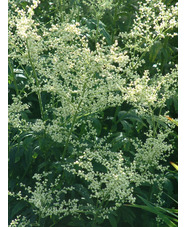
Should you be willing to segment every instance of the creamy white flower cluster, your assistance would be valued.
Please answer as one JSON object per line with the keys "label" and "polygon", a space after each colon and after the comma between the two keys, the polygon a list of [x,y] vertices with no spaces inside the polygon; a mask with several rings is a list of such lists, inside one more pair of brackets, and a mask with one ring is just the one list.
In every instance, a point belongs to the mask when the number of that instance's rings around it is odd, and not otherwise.
{"label": "creamy white flower cluster", "polygon": [[157,204],[162,205],[164,201],[162,200],[161,196],[163,192],[163,184],[165,183],[166,179],[166,173],[169,167],[169,166],[163,164],[167,162],[167,158],[174,152],[172,144],[167,143],[167,139],[169,135],[172,131],[171,127],[175,127],[173,126],[169,127],[171,128],[168,127],[162,131],[158,132],[156,136],[154,136],[154,131],[150,129],[148,133],[147,134],[147,138],[145,142],[140,141],[137,137],[134,141],[133,139],[133,144],[135,148],[136,151],[133,162],[131,165],[131,168],[135,169],[135,173],[130,181],[134,182],[135,186],[137,187],[142,184],[141,183],[141,182],[145,182],[151,185],[156,184],[159,190],[158,193],[152,195],[156,198]]}
{"label": "creamy white flower cluster", "polygon": [[13,96],[12,99],[13,99],[13,103],[12,104],[8,106],[8,122],[12,127],[22,130],[20,131],[27,129],[28,125],[28,122],[24,119],[23,119],[22,115],[24,111],[29,109],[29,105],[27,104],[23,104],[20,97],[17,97]]}
{"label": "creamy white flower cluster", "polygon": [[175,69],[173,69],[171,73],[167,73],[166,75],[162,76],[162,74],[158,73],[153,77],[155,78],[150,78],[149,71],[145,70],[143,76],[131,81],[128,86],[119,87],[123,94],[123,98],[125,101],[130,103],[139,109],[140,112],[143,113],[151,111],[152,109],[165,107],[164,106],[166,105],[166,100],[175,95],[177,91],[177,77],[178,77],[177,73],[177,68],[175,65]]}
{"label": "creamy white flower cluster", "polygon": [[166,161],[166,158],[170,156],[170,155],[173,151],[172,149],[172,145],[167,143],[166,140],[169,134],[170,132],[171,134],[171,129],[167,128],[164,132],[159,132],[155,138],[153,135],[153,131],[151,130],[148,132],[146,141],[143,143],[138,139],[135,140],[137,141],[133,141],[134,147],[135,145],[136,152],[134,160],[136,164],[137,169],[141,172],[139,173],[149,174],[149,170],[156,169],[157,169],[163,172],[166,170],[167,166],[163,166],[163,165],[159,163],[162,161]]}
{"label": "creamy white flower cluster", "polygon": [[[138,109],[140,114],[153,114],[154,109],[164,107],[166,100],[176,93],[177,85],[177,67],[164,76],[159,71],[153,77],[146,69],[140,76],[136,69],[145,63],[144,59],[135,54],[142,53],[149,50],[156,40],[164,38],[164,35],[175,36],[168,33],[170,29],[177,28],[177,4],[169,9],[161,2],[147,0],[145,4],[141,4],[134,25],[129,34],[123,33],[121,35],[125,41],[125,47],[127,51],[120,48],[117,41],[111,46],[106,46],[104,39],[96,45],[96,50],[89,49],[87,29],[76,22],[72,23],[63,22],[47,28],[41,25],[39,31],[33,19],[34,11],[38,1],[25,11],[17,9],[17,17],[10,15],[10,51],[9,58],[18,61],[23,68],[25,64],[31,66],[31,70],[27,77],[28,82],[26,89],[29,94],[36,93],[44,114],[41,119],[37,119],[34,123],[29,122],[22,116],[22,112],[29,109],[29,105],[22,102],[20,97],[13,97],[13,102],[9,107],[9,122],[11,127],[18,129],[38,133],[44,130],[54,142],[62,143],[67,147],[70,142],[73,146],[73,151],[71,155],[75,160],[70,164],[64,164],[63,169],[73,174],[87,183],[91,199],[97,202],[92,204],[87,202],[87,207],[93,214],[103,218],[108,218],[108,214],[126,202],[135,203],[134,188],[146,183],[151,184],[157,183],[161,192],[161,186],[164,180],[164,172],[168,169],[159,163],[165,160],[171,153],[171,146],[165,142],[168,136],[168,132],[149,132],[144,143],[137,139],[134,143],[136,152],[130,164],[125,160],[125,153],[112,151],[111,145],[107,144],[107,137],[99,142],[93,124],[88,116],[99,113],[109,107],[115,107],[120,105],[125,101]],[[77,215],[86,211],[81,208],[79,199],[61,200],[61,195],[73,191],[75,187],[65,187],[57,190],[61,176],[56,179],[54,183],[48,183],[48,174],[34,174],[36,185],[34,189],[23,185],[29,195],[24,197],[18,192],[18,198],[30,202],[35,208],[35,212],[43,217],[55,215],[61,218],[68,215]],[[94,1],[95,5],[101,6],[103,10],[111,8],[112,1]],[[77,138],[74,132],[83,125],[84,127],[82,138]],[[51,95],[48,103],[42,104],[41,93]],[[83,141],[89,141],[90,145]]]}
{"label": "creamy white flower cluster", "polygon": [[[133,189],[130,184],[130,178],[127,173],[125,169],[123,159],[121,153],[114,153],[109,150],[106,150],[105,147],[102,147],[102,150],[91,150],[87,148],[77,160],[73,164],[69,165],[65,165],[63,166],[67,171],[71,172],[76,175],[85,180],[89,183],[88,189],[92,190],[91,191],[91,198],[96,198],[100,204],[103,202],[107,202],[111,201],[115,202],[118,206],[125,202],[134,203],[135,199],[132,194]],[[100,167],[100,171],[96,170],[96,165]],[[79,168],[74,168],[77,166]]]}
{"label": "creamy white flower cluster", "polygon": [[168,36],[172,37],[177,36],[176,30],[174,33],[170,32],[172,29],[176,29],[178,25],[178,4],[173,5],[169,8],[161,1],[152,0],[148,0],[143,3],[139,3],[139,11],[136,15],[136,17],[134,21],[134,25],[129,33],[122,33],[120,34],[124,41],[125,47],[137,52],[140,53],[148,52],[150,48],[156,40],[160,40]]}
{"label": "creamy white flower cluster", "polygon": [[[55,117],[48,125],[46,129],[53,139],[61,143],[67,133],[65,128],[67,123],[69,125],[73,120],[74,115],[80,117],[98,112],[110,106],[120,105],[123,101],[121,94],[116,84],[125,84],[125,79],[120,75],[129,61],[128,53],[120,53],[117,42],[109,48],[104,46],[103,44],[97,44],[97,48],[96,51],[91,51],[88,46],[88,41],[85,36],[81,37],[73,29],[73,34],[69,34],[69,25],[68,25],[58,26],[57,30],[53,28],[53,32],[45,32],[45,36],[48,39],[43,44],[51,52],[55,52],[44,59],[39,56],[35,62],[40,62],[34,66],[39,74],[42,75],[42,80],[38,75],[38,80],[40,80],[40,92],[44,91],[53,95],[53,102],[57,102],[59,103],[56,108],[51,101],[45,108],[46,113],[52,110]],[[31,88],[32,91],[37,91],[38,89],[32,81],[33,86]],[[116,67],[115,63],[118,63],[118,67]],[[66,44],[70,41],[71,45]]]}
{"label": "creamy white flower cluster", "polygon": [[87,1],[83,0],[82,2],[86,5],[88,5],[93,11],[97,16],[101,18],[102,15],[104,14],[105,10],[110,9],[112,9],[113,5],[114,5],[114,1],[112,0],[97,0],[89,1],[89,0]]}
{"label": "creamy white flower cluster", "polygon": [[7,226],[11,227],[15,227],[20,226],[21,227],[25,227],[30,225],[30,221],[28,220],[27,219],[25,216],[18,215],[15,219],[11,221],[11,223]]}
{"label": "creamy white flower cluster", "polygon": [[41,37],[34,31],[34,27],[39,24],[32,25],[36,22],[32,19],[32,18],[34,14],[34,8],[35,10],[40,2],[41,1],[37,0],[38,1],[33,0],[33,4],[31,6],[27,6],[27,12],[26,12],[23,10],[19,10],[19,8],[16,9],[17,15],[16,19],[17,33],[20,38],[24,40],[30,36],[37,38],[35,39],[40,39]]}
{"label": "creamy white flower cluster", "polygon": [[57,175],[59,176],[54,180],[54,183],[48,183],[48,179],[46,178],[52,173],[48,172],[49,173],[43,172],[43,174],[35,174],[32,178],[37,180],[36,181],[35,188],[33,189],[29,186],[22,184],[21,185],[27,193],[27,195],[23,196],[21,192],[17,193],[18,194],[10,192],[8,194],[14,197],[18,199],[16,200],[22,200],[26,201],[33,206],[34,206],[34,212],[40,216],[42,218],[49,217],[53,215],[58,216],[59,219],[69,215],[78,214],[79,211],[78,206],[78,199],[72,199],[64,200],[66,199],[61,200],[61,196],[63,195],[63,197],[70,191],[71,191],[75,188],[71,187],[64,187],[59,190],[56,189],[56,188],[61,180],[61,175]]}
{"label": "creamy white flower cluster", "polygon": [[[111,151],[111,145],[106,143],[106,138],[97,143],[90,149],[85,143],[82,152],[78,151],[79,155],[76,154],[76,159],[74,162],[62,165],[63,169],[68,172],[73,174],[84,182],[87,182],[88,186],[89,200],[84,202],[85,198],[77,199],[71,199],[67,200],[63,199],[68,192],[76,191],[74,187],[59,187],[61,184],[61,174],[56,178],[53,183],[49,183],[48,178],[51,172],[39,174],[35,174],[32,178],[36,180],[35,188],[34,189],[21,183],[21,185],[27,192],[27,196],[22,196],[21,192],[16,194],[10,192],[9,194],[20,199],[27,201],[35,207],[35,212],[43,218],[48,216],[55,215],[60,219],[68,215],[80,215],[80,213],[87,213],[87,217],[91,219],[96,215],[101,218],[107,219],[109,214],[125,203],[134,203],[135,201],[134,187],[138,187],[145,184],[153,185],[156,184],[159,188],[159,192],[153,196],[159,199],[162,192],[162,185],[165,180],[165,173],[168,167],[162,164],[170,154],[172,151],[172,146],[166,143],[166,139],[171,131],[168,127],[165,133],[162,132],[158,133],[156,137],[153,137],[153,131],[149,130],[146,141],[143,143],[138,139],[133,142],[136,152],[133,160],[130,164],[126,162],[122,152],[118,152],[118,153]],[[82,209],[86,205],[86,210]]]}
{"label": "creamy white flower cluster", "polygon": [[166,158],[172,153],[172,145],[168,144],[165,142],[172,129],[167,128],[165,133],[162,132],[158,133],[156,137],[153,137],[153,132],[151,129],[147,134],[147,140],[143,143],[139,140],[133,141],[136,151],[133,161],[129,164],[124,160],[122,152],[116,153],[112,152],[109,144],[104,143],[104,140],[97,142],[95,146],[91,149],[85,146],[84,149],[74,163],[63,165],[63,168],[84,180],[88,183],[88,188],[91,192],[91,198],[96,198],[99,204],[107,204],[112,201],[115,202],[115,206],[118,207],[127,202],[131,203],[135,203],[135,197],[133,191],[133,183],[137,187],[147,182],[149,185],[157,183],[160,189],[160,194],[157,194],[156,197],[162,193],[161,186],[165,179],[164,174],[168,167],[163,165],[161,161],[166,161]]}
{"label": "creamy white flower cluster", "polygon": [[[39,32],[36,25],[33,21],[32,14],[17,10],[19,13],[17,18],[13,20],[17,29],[17,40],[15,34],[11,36],[10,49],[16,47],[16,51],[10,52],[10,57],[14,59],[19,59],[21,64],[32,64],[33,70],[37,74],[38,86],[33,75],[28,75],[28,79],[30,83],[30,91],[38,93],[46,92],[52,95],[53,99],[43,108],[46,114],[52,111],[54,118],[47,125],[46,130],[53,140],[59,142],[65,141],[68,136],[69,126],[74,121],[74,130],[77,126],[76,118],[99,112],[110,106],[116,106],[121,104],[126,101],[139,108],[142,112],[162,106],[165,104],[166,99],[174,93],[172,86],[176,85],[176,81],[177,75],[175,70],[163,77],[161,74],[156,75],[155,79],[151,78],[148,71],[144,71],[142,78],[134,69],[134,65],[139,68],[143,60],[138,57],[129,57],[128,52],[121,50],[118,46],[117,41],[110,47],[106,46],[104,41],[97,43],[95,52],[90,50],[87,37],[83,33],[85,28],[81,28],[79,23],[69,24],[70,23],[55,24],[49,29],[42,27],[43,39],[39,38]],[[162,18],[167,11],[162,2],[158,4],[153,1],[147,1],[147,3],[141,5],[134,27],[129,35],[138,28],[144,31],[150,32],[151,35],[140,38],[134,32],[137,42],[145,38],[153,41],[158,37],[151,34],[151,29],[138,26],[140,22],[144,26],[154,21],[156,17],[150,11],[153,7],[157,8],[155,15],[158,13]],[[24,26],[19,27],[19,23],[23,23],[22,17],[32,21],[28,22],[27,24],[32,32],[28,33],[27,25],[25,28],[25,38],[20,35]],[[174,17],[176,18],[176,6],[170,9],[171,10],[164,20]],[[149,23],[144,18],[143,14],[149,17]],[[44,56],[43,51],[49,52],[48,56]],[[127,41],[135,44],[130,37]],[[23,38],[22,43],[20,43],[20,36]],[[148,47],[150,41],[146,41]],[[131,49],[131,54],[135,50]]]}

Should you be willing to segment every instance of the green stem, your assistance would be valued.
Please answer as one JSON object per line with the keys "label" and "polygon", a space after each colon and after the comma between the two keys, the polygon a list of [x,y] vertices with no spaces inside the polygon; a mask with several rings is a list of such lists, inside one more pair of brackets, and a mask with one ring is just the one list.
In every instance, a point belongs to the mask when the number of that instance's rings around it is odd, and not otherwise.
{"label": "green stem", "polygon": [[153,132],[153,136],[156,137],[157,133],[157,129],[156,120],[154,116],[154,110],[150,107],[152,106],[149,106],[150,112],[152,115],[152,122]]}
{"label": "green stem", "polygon": [[49,226],[52,227],[57,224],[56,222],[52,224]]}
{"label": "green stem", "polygon": [[[153,111],[151,107],[150,106],[150,110],[153,114],[152,120],[153,122],[153,136],[156,137],[157,135],[158,126],[158,122],[156,122],[156,120],[154,116],[156,116],[154,114],[155,108]],[[162,111],[162,108],[164,107],[160,107],[159,114],[158,116],[160,116]]]}
{"label": "green stem", "polygon": [[96,32],[95,45],[95,47],[98,40],[98,36],[99,28],[99,18],[96,18]]}
{"label": "green stem", "polygon": [[113,25],[114,23],[114,29],[112,33],[112,43],[114,43],[114,39],[116,32],[116,23],[118,18],[117,13],[118,15],[118,6],[120,6],[121,2],[121,0],[119,1],[118,2],[115,7],[114,12]]}
{"label": "green stem", "polygon": [[19,93],[18,87],[17,86],[17,82],[16,81],[14,72],[11,64],[8,62],[8,64],[10,68],[11,73],[13,80],[14,85],[15,87],[16,95],[20,94]]}
{"label": "green stem", "polygon": [[28,42],[28,38],[26,42],[26,43],[28,51],[28,55],[32,70],[33,70],[33,74],[35,79],[36,85],[38,89],[37,94],[39,102],[40,110],[41,114],[41,118],[44,119],[44,111],[42,102],[41,93],[39,90],[40,86],[39,87],[39,82],[37,77],[37,73],[36,73],[35,69],[31,56]]}
{"label": "green stem", "polygon": [[61,23],[64,21],[63,12],[63,1],[61,0],[59,0],[59,7],[60,11]]}
{"label": "green stem", "polygon": [[[98,198],[96,204],[97,209],[96,210],[96,215],[95,213],[94,218],[93,222],[92,227],[96,227],[98,214],[100,212],[100,208],[102,207],[107,207],[107,206],[109,202],[109,200],[106,200],[108,196],[108,194],[106,195],[102,198],[102,201],[99,205],[98,207]],[[104,206],[103,205],[104,203]]]}
{"label": "green stem", "polygon": [[83,91],[82,96],[78,104],[77,108],[73,117],[72,122],[71,128],[68,134],[67,139],[65,145],[64,151],[62,156],[62,160],[63,160],[66,154],[68,145],[70,140],[71,135],[73,131],[74,127],[77,117],[79,109],[83,100],[84,95],[86,86],[86,80],[83,86]]}

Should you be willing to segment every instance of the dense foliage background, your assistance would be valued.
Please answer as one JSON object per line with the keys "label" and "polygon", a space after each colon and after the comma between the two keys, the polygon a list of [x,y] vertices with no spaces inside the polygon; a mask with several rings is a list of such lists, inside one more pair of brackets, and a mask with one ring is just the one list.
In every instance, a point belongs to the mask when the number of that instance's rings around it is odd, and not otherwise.
{"label": "dense foliage background", "polygon": [[9,89],[9,226],[16,226],[113,226],[177,226],[177,121],[178,115],[177,72],[177,1],[171,0],[152,1],[146,0],[95,0],[91,1],[75,0],[28,1],[22,0],[9,0],[9,75],[8,79]]}

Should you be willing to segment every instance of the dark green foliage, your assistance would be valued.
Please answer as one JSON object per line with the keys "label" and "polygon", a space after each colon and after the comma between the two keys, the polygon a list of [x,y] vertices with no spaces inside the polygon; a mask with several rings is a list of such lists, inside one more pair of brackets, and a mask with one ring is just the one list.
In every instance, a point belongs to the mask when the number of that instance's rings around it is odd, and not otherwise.
{"label": "dark green foliage", "polygon": [[[64,142],[60,143],[54,142],[43,130],[37,133],[32,131],[28,132],[21,132],[10,126],[9,137],[9,191],[13,191],[17,193],[22,190],[20,183],[34,187],[34,183],[32,176],[36,173],[52,171],[50,183],[63,171],[63,175],[58,187],[69,186],[73,185],[75,190],[65,195],[68,198],[79,198],[79,200],[87,202],[92,205],[96,203],[95,199],[90,197],[90,192],[87,188],[86,182],[70,173],[63,170],[62,164],[67,163],[73,163],[75,158],[73,145],[71,143],[65,151],[68,155],[64,159],[60,159],[66,146]],[[95,227],[102,227],[106,226],[117,227],[141,227],[145,226],[154,227],[168,226],[172,227],[177,226],[177,205],[175,201],[177,200],[177,171],[170,166],[164,185],[162,199],[165,199],[165,208],[154,205],[153,194],[157,193],[157,185],[145,185],[134,190],[137,197],[136,204],[124,204],[117,210],[110,214],[108,220],[97,219],[97,223],[88,219],[85,214],[79,219],[70,215],[59,221],[57,216],[39,220],[40,226],[47,227],[52,226],[56,227],[60,226]],[[95,43],[100,41],[104,37],[108,46],[118,40],[119,47],[123,48],[123,44],[119,36],[119,32],[129,32],[138,9],[138,0],[115,0],[113,9],[107,9],[99,19],[92,13],[91,7],[78,0],[70,0],[66,1],[54,0],[48,1],[42,0],[39,6],[35,11],[35,19],[41,24],[45,24],[50,28],[52,23],[59,22],[59,17],[56,17],[59,13],[62,24],[65,15],[69,14],[69,22],[78,21],[81,26],[86,26],[90,32],[86,34],[89,40],[89,47],[95,51]],[[126,163],[130,163],[134,158],[135,150],[132,141],[139,137],[143,142],[149,126],[154,127],[165,127],[165,123],[155,115],[153,119],[146,115],[140,115],[135,107],[125,102],[120,106],[114,107],[110,107],[97,114],[91,114],[88,116],[80,116],[91,120],[93,126],[96,130],[97,141],[110,133],[112,134],[108,139],[112,146],[112,151],[116,152],[121,150],[124,154]],[[17,95],[24,96],[25,93],[30,93],[22,99],[23,103],[29,103],[31,107],[22,113],[22,118],[28,120],[33,123],[42,117],[37,93],[28,91],[25,86],[29,84],[29,78],[33,70],[27,65],[20,65],[16,62],[10,59],[9,64],[9,75],[8,79],[9,97],[9,104],[12,104],[12,96]],[[156,69],[152,66],[161,63],[162,76],[169,72],[171,68],[177,63],[177,38],[166,37],[165,39],[156,41],[148,53],[143,56],[146,62],[139,71],[149,70],[152,75],[156,76]],[[33,207],[27,202],[10,197],[9,200],[9,223],[19,215],[25,216],[33,223],[38,222],[38,218],[33,211]],[[175,95],[167,100],[166,112],[168,110],[171,118],[177,118],[178,114],[178,97]],[[169,137],[170,142],[173,146],[174,152],[166,162],[172,161],[177,163],[177,127]],[[72,132],[72,137],[78,139],[80,143],[84,141],[83,135],[86,130],[86,125],[82,124]],[[61,105],[55,101],[55,96],[43,91],[41,97],[43,106],[47,105],[50,99],[53,99],[55,108]],[[106,173],[107,169],[98,162],[94,161],[92,164],[95,172]],[[19,0],[15,0],[18,6],[25,10],[27,5],[30,5],[30,1]],[[53,117],[52,110],[45,115],[47,125]],[[173,5],[177,1],[169,0],[165,0],[164,3],[169,6]],[[155,219],[157,215],[165,222],[159,224]],[[78,9],[79,14],[71,13],[72,8]],[[93,146],[91,141],[86,141],[89,146]],[[81,208],[87,210],[86,203]],[[73,126],[69,124],[69,130]],[[55,19],[51,22],[52,16]],[[162,109],[162,113],[166,111]]]}

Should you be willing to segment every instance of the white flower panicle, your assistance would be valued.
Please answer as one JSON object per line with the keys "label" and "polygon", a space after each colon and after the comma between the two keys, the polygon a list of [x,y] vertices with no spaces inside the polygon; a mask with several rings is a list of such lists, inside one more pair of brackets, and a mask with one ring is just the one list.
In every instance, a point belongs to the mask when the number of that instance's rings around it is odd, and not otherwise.
{"label": "white flower panicle", "polygon": [[[109,140],[109,135],[101,139],[97,137],[97,133],[90,116],[98,117],[107,108],[120,106],[125,102],[136,108],[139,115],[152,118],[155,110],[161,109],[166,106],[166,101],[177,92],[177,65],[163,76],[157,64],[157,72],[152,75],[149,70],[140,71],[145,62],[143,57],[158,40],[162,40],[166,36],[172,38],[177,35],[177,4],[168,8],[162,1],[148,0],[143,3],[139,3],[139,10],[136,15],[133,26],[129,33],[121,33],[119,37],[123,38],[124,48],[119,47],[117,39],[113,45],[108,46],[104,39],[96,43],[95,51],[89,47],[88,28],[75,21],[64,20],[51,26],[38,25],[34,18],[34,12],[40,1],[33,0],[33,4],[22,11],[14,4],[16,15],[10,15],[9,24],[9,58],[18,62],[19,67],[30,66],[29,74],[24,71],[28,84],[20,91],[17,97],[13,96],[9,109],[9,122],[10,128],[17,129],[18,133],[27,132],[42,134],[49,137],[53,144],[61,144],[61,164],[63,171],[74,176],[86,185],[90,200],[83,203],[80,199],[75,197],[70,200],[67,195],[71,193],[75,196],[77,191],[74,186],[62,186],[65,177],[60,175],[51,183],[48,178],[51,173],[36,174],[32,178],[36,180],[35,189],[21,184],[28,195],[23,196],[21,192],[17,193],[10,192],[10,195],[26,201],[34,207],[34,212],[42,218],[56,216],[60,219],[69,215],[80,217],[81,213],[86,214],[88,219],[93,219],[97,216],[104,219],[108,219],[110,214],[125,203],[135,203],[136,199],[134,189],[145,184],[151,185],[157,184],[159,189],[158,200],[162,192],[162,185],[165,179],[165,173],[168,167],[162,164],[172,152],[172,146],[166,142],[172,128],[171,123],[163,116],[154,116],[162,120],[167,125],[160,129],[149,130],[143,142],[137,138],[133,142],[135,152],[133,158],[127,161],[127,154],[123,151],[114,152]],[[37,95],[41,116],[29,122],[27,113],[32,105],[26,104],[24,98],[33,93]],[[103,15],[104,11],[113,7],[114,1],[92,1],[92,7],[90,0],[82,2],[95,10],[100,9],[96,19],[100,19]],[[9,226],[17,226],[20,220],[24,223],[30,223],[23,217],[19,216]],[[77,131],[82,127],[82,136],[77,137]],[[65,162],[67,152],[71,161]],[[43,102],[42,95],[50,96]],[[69,144],[73,145],[71,153],[68,149]],[[86,206],[86,210],[82,206]]]}
{"label": "white flower panicle", "polygon": [[141,53],[148,52],[156,40],[161,40],[168,36],[172,37],[177,36],[176,30],[174,33],[170,32],[172,29],[176,29],[178,25],[178,5],[177,3],[169,8],[161,1],[151,0],[152,1],[145,1],[145,3],[139,2],[139,11],[136,16],[133,27],[129,33],[120,33],[120,34],[124,41],[125,47],[136,52]]}

